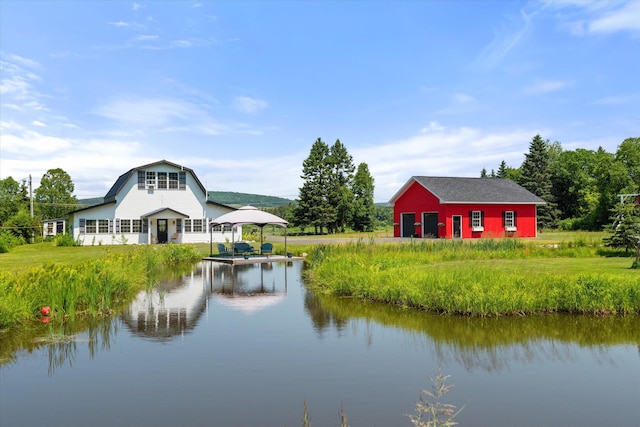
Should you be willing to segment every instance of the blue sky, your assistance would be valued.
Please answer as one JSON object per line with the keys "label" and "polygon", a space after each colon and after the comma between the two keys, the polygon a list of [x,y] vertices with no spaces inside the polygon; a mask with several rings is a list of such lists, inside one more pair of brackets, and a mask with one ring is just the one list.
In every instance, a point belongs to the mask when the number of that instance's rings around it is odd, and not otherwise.
{"label": "blue sky", "polygon": [[48,1],[0,0],[0,178],[33,176],[35,188],[46,170],[60,167],[70,174],[79,198],[103,196],[119,175],[131,168],[164,159],[192,168],[209,190],[248,192],[296,199],[301,184],[301,165],[318,136],[331,146],[339,137],[356,163],[366,162],[375,181],[375,202],[386,202],[412,175],[478,176],[483,168],[496,170],[502,160],[514,168],[520,165],[536,132],[566,149],[602,147],[612,153],[626,137],[640,136],[640,1],[285,1]]}

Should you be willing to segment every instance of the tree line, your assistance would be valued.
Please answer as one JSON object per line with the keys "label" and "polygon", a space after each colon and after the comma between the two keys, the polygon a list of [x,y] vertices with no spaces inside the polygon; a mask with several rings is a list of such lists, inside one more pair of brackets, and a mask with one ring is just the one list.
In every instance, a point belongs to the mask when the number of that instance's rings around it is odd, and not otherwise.
{"label": "tree line", "polygon": [[[623,194],[631,195],[640,193],[640,137],[626,138],[617,148],[616,153],[610,153],[600,147],[596,150],[581,149],[564,150],[560,142],[551,142],[536,134],[531,141],[523,163],[517,168],[510,167],[502,160],[496,171],[492,169],[489,174],[485,168],[481,172],[480,177],[509,178],[546,201],[546,204],[538,207],[538,223],[540,227],[558,227],[568,230],[579,230],[596,231],[612,225],[618,216],[617,211]],[[636,199],[628,197],[628,201]]]}
{"label": "tree line", "polygon": [[35,189],[32,196],[27,179],[17,181],[11,177],[0,180],[0,241],[11,241],[11,246],[29,242],[41,235],[41,220],[50,219],[66,218],[69,212],[82,207],[74,195],[74,185],[69,174],[60,168],[48,170],[41,178],[39,187]]}

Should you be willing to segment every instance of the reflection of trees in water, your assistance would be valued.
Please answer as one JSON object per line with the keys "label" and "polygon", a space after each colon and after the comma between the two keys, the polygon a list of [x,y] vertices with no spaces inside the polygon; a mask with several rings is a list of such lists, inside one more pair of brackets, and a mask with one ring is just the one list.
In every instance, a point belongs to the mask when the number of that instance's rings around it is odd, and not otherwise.
{"label": "reflection of trees in water", "polygon": [[64,365],[73,366],[79,349],[86,344],[91,360],[101,351],[110,350],[111,340],[118,332],[118,325],[112,318],[106,319],[79,319],[62,323],[55,323],[43,324],[34,322],[31,326],[0,335],[0,365],[15,362],[19,354],[23,352],[31,353],[40,349],[46,347],[49,365],[48,369],[49,375],[53,375],[56,369]]}
{"label": "reflection of trees in water", "polygon": [[518,317],[476,318],[434,314],[371,302],[318,294],[307,291],[305,298],[305,309],[309,314],[318,335],[333,327],[341,334],[348,326],[363,320],[367,326],[365,333],[368,341],[373,339],[370,324],[372,322],[402,330],[406,338],[431,346],[440,360],[454,361],[470,370],[478,368],[490,371],[502,370],[512,362],[526,363],[542,360],[556,360],[571,361],[576,358],[575,347],[588,347],[598,363],[613,364],[608,347],[612,345],[640,345],[640,316],[609,316],[605,317],[562,315],[549,315]]}

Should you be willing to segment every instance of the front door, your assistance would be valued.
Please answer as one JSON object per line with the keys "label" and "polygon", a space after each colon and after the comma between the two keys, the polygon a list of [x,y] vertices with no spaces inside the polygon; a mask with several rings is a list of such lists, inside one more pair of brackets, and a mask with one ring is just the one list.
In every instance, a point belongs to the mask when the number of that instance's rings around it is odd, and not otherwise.
{"label": "front door", "polygon": [[401,237],[415,237],[415,221],[416,223],[415,217],[415,213],[403,213],[401,223]]}
{"label": "front door", "polygon": [[157,227],[158,243],[167,243],[167,219],[158,219],[157,222]]}
{"label": "front door", "polygon": [[454,215],[453,217],[452,215],[452,237],[455,238],[461,238],[462,236],[462,216],[458,215]]}

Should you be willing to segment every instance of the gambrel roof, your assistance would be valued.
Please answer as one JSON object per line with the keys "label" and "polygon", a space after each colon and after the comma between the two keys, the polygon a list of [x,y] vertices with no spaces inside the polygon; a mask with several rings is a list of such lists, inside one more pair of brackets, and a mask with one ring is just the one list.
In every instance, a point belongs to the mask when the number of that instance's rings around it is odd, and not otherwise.
{"label": "gambrel roof", "polygon": [[422,186],[440,200],[440,203],[447,204],[476,203],[483,204],[543,204],[547,202],[509,179],[491,178],[438,177],[414,176],[391,198],[390,203],[394,204],[397,199],[415,182]]}
{"label": "gambrel roof", "polygon": [[115,199],[115,197],[130,178],[133,175],[139,170],[142,170],[162,164],[168,165],[186,172],[190,173],[202,191],[203,194],[206,194],[206,190],[192,169],[180,165],[164,160],[160,160],[160,161],[137,167],[131,169],[119,177],[104,198],[105,202],[108,202]]}

